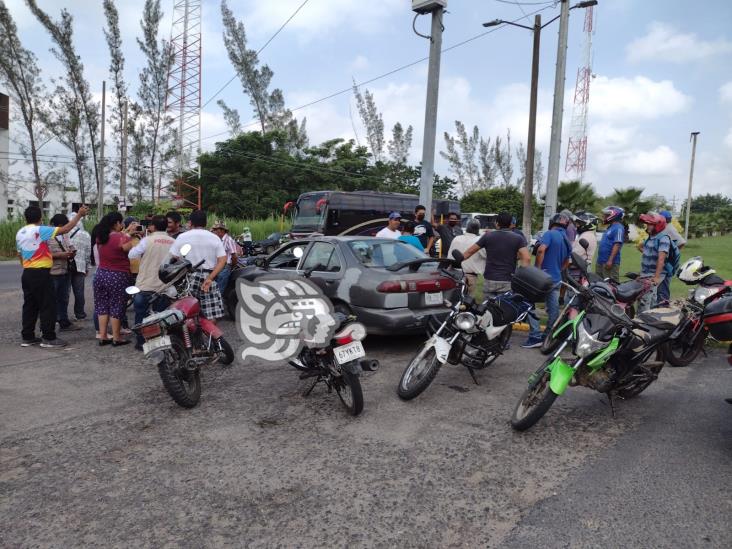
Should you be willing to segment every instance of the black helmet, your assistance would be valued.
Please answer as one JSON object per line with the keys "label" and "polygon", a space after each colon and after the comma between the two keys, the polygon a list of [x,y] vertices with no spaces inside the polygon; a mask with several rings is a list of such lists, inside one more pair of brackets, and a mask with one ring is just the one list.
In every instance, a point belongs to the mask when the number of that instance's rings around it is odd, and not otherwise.
{"label": "black helmet", "polygon": [[586,212],[577,212],[575,219],[575,223],[577,226],[578,234],[586,231],[593,231],[597,229],[599,221],[598,217],[590,213]]}
{"label": "black helmet", "polygon": [[560,212],[555,214],[550,218],[549,225],[550,229],[553,226],[557,225],[561,226],[565,228],[570,224],[570,218],[565,214]]}
{"label": "black helmet", "polygon": [[183,273],[187,271],[190,266],[190,262],[184,259],[180,259],[171,263],[163,264],[159,267],[158,276],[163,283],[167,284],[175,280]]}

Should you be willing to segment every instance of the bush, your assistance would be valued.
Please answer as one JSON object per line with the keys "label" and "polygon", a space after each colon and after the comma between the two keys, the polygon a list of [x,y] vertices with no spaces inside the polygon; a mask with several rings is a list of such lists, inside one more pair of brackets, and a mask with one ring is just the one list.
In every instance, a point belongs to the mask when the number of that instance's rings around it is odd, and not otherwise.
{"label": "bush", "polygon": [[[523,193],[513,186],[509,188],[497,188],[474,191],[464,196],[460,202],[462,212],[501,213],[499,212],[507,211],[517,218],[517,226],[522,227],[523,199]],[[536,214],[541,214],[539,204],[534,200],[533,211]],[[537,217],[543,219],[542,214]]]}

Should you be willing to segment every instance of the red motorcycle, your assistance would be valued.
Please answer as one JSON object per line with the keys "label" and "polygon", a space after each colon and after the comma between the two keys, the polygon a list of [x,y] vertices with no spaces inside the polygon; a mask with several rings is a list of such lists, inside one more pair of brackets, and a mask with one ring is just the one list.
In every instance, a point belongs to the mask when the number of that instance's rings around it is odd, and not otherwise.
{"label": "red motorcycle", "polygon": [[[200,372],[202,367],[218,362],[227,366],[234,361],[234,351],[225,339],[221,330],[214,322],[200,315],[200,305],[197,299],[189,294],[188,274],[198,269],[203,262],[194,266],[187,259],[180,259],[169,264],[161,265],[158,278],[166,284],[150,298],[152,302],[167,294],[172,287],[176,290],[175,301],[165,310],[147,317],[131,329],[144,337],[143,351],[146,359],[157,365],[158,371],[165,388],[175,402],[185,408],[195,407],[200,400],[201,390]],[[141,291],[132,285],[125,291],[132,296]],[[180,247],[183,258],[190,252],[190,244]]]}

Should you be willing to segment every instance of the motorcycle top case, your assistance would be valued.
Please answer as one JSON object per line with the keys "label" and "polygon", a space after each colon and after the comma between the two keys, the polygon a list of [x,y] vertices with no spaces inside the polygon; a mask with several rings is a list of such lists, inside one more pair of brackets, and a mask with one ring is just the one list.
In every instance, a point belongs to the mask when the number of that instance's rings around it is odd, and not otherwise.
{"label": "motorcycle top case", "polygon": [[728,341],[732,340],[732,297],[727,297],[713,302],[706,307],[704,314],[704,321],[710,332],[713,337],[718,340]]}
{"label": "motorcycle top case", "polygon": [[511,284],[512,291],[521,295],[530,302],[534,303],[544,301],[547,296],[554,286],[554,282],[549,274],[536,267],[530,266],[528,267],[518,267],[515,273],[512,277]]}

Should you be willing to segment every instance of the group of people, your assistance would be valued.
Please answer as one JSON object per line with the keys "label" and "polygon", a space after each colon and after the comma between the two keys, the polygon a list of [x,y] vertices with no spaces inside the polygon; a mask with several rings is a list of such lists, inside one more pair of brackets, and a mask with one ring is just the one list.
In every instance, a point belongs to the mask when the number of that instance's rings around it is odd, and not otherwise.
{"label": "group of people", "polygon": [[379,238],[387,238],[401,240],[426,253],[434,255],[436,253],[435,244],[438,236],[443,250],[447,250],[455,237],[464,234],[460,224],[459,214],[452,212],[448,214],[446,222],[435,227],[426,218],[426,208],[422,205],[417,205],[414,212],[415,221],[408,220],[402,227],[402,216],[400,212],[394,211],[390,213],[388,217],[387,226],[378,231],[375,236]]}
{"label": "group of people", "polygon": [[[24,300],[22,311],[22,347],[37,345],[48,348],[64,347],[68,344],[56,335],[56,327],[61,332],[81,329],[81,321],[87,319],[85,299],[85,283],[87,276],[93,272],[94,324],[99,345],[123,346],[130,343],[126,312],[130,302],[125,288],[134,284],[141,291],[134,295],[133,303],[136,325],[152,310],[158,312],[170,304],[168,296],[162,295],[151,303],[151,297],[165,287],[158,277],[159,266],[181,258],[181,247],[189,243],[192,249],[186,257],[193,265],[203,262],[189,277],[191,294],[199,300],[202,315],[214,321],[224,316],[223,292],[226,288],[231,270],[238,262],[238,246],[223,223],[218,222],[208,231],[206,213],[200,209],[190,214],[186,230],[180,212],[171,211],[164,215],[149,215],[143,221],[114,212],[104,215],[90,233],[84,229],[83,219],[88,213],[86,206],[79,207],[71,215],[57,214],[50,221],[50,226],[42,225],[42,213],[39,207],[31,206],[25,210],[26,225],[16,234],[16,244],[23,269],[21,280]],[[69,300],[74,293],[73,322],[69,317]],[[134,348],[142,349],[143,338],[138,334]],[[36,336],[36,325],[40,319],[41,339]]]}

